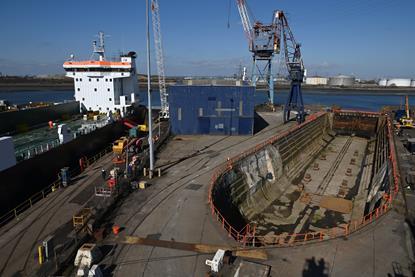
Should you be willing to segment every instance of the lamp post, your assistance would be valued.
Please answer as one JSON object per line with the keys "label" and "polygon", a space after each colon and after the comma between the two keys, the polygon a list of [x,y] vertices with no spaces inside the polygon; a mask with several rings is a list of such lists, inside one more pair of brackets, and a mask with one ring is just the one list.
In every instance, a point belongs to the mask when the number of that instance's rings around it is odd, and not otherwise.
{"label": "lamp post", "polygon": [[148,125],[149,131],[148,135],[150,163],[149,174],[149,178],[151,179],[153,175],[154,165],[153,139],[152,132],[152,117],[151,94],[151,83],[150,60],[150,30],[149,15],[150,11],[149,9],[151,0],[146,0],[146,23],[147,31],[146,29],[147,43],[147,86],[148,108]]}

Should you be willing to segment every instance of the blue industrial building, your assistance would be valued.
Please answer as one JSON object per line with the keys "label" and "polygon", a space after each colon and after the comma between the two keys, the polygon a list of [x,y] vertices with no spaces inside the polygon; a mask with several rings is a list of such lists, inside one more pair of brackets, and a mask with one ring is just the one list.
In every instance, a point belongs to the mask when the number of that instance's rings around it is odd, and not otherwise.
{"label": "blue industrial building", "polygon": [[254,100],[255,92],[255,88],[251,86],[170,86],[168,91],[169,97],[169,106],[171,127],[174,134],[203,134],[226,135],[252,135],[254,128],[254,110],[255,104]]}

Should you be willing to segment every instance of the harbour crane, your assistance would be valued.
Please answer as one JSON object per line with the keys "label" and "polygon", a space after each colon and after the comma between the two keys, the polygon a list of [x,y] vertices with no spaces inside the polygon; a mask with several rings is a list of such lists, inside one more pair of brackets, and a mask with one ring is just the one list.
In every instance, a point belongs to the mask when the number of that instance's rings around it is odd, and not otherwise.
{"label": "harbour crane", "polygon": [[[299,124],[305,120],[304,106],[301,88],[304,76],[304,66],[301,55],[300,44],[297,43],[289,26],[288,21],[283,11],[274,11],[271,24],[266,25],[258,21],[252,22],[246,0],[236,0],[237,5],[245,34],[248,40],[249,49],[253,56],[253,64],[251,82],[254,87],[257,81],[257,72],[261,78],[267,82],[269,90],[269,101],[273,106],[274,102],[274,91],[272,63],[274,56],[280,54],[281,48],[281,36],[283,41],[285,61],[291,82],[290,92],[284,108],[284,122],[289,122],[292,111],[296,112],[296,119]],[[264,70],[261,71],[258,62],[265,62]]]}
{"label": "harbour crane", "polygon": [[165,74],[164,60],[162,43],[161,28],[160,20],[159,7],[158,0],[152,0],[151,3],[152,20],[154,43],[156,55],[156,60],[158,75],[159,89],[161,105],[160,115],[160,119],[169,119],[169,112],[168,95],[166,87]]}

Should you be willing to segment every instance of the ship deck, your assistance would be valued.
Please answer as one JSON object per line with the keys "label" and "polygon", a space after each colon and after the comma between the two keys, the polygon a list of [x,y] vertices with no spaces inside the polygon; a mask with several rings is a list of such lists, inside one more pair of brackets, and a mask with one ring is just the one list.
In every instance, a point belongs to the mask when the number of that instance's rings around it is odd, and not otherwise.
{"label": "ship deck", "polygon": [[[132,235],[172,241],[226,245],[235,245],[235,241],[222,229],[221,225],[211,216],[207,200],[209,182],[213,169],[229,157],[233,156],[290,127],[289,125],[282,125],[280,113],[260,113],[269,125],[252,137],[191,136],[175,137],[165,145],[157,155],[157,166],[165,165],[163,177],[152,179],[147,189],[134,192],[116,206],[107,217],[107,223],[114,223],[122,227],[121,235]],[[272,266],[271,276],[281,275],[288,276],[345,276],[356,275],[365,276],[392,275],[401,270],[402,274],[409,275],[409,261],[403,241],[404,232],[402,224],[403,216],[393,210],[377,222],[352,235],[347,240],[336,239],[320,243],[297,247],[267,249],[269,260],[262,262]],[[35,257],[38,245],[50,234],[54,234],[64,241],[69,239],[72,231],[71,220],[73,215],[94,198],[92,187],[101,182],[100,169],[111,165],[111,155],[107,155],[83,174],[78,181],[69,187],[49,196],[34,206],[21,220],[9,224],[0,229],[0,276],[31,275],[40,269]],[[186,251],[139,245],[115,245],[113,235],[109,235],[99,246],[107,249],[107,254],[101,263],[107,276],[204,276],[208,269],[204,261],[214,256]],[[336,143],[342,144],[346,138],[340,138]],[[321,163],[320,170],[328,170]]]}

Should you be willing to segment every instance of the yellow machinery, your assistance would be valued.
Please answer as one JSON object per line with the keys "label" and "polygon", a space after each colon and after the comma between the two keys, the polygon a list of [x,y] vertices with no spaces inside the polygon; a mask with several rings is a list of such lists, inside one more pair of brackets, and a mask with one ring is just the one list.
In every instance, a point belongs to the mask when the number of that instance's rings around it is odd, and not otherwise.
{"label": "yellow machinery", "polygon": [[137,128],[140,132],[148,132],[148,126],[145,124],[141,124],[143,125],[138,125]]}
{"label": "yellow machinery", "polygon": [[128,142],[128,139],[125,137],[121,137],[121,138],[115,141],[113,145],[113,150],[114,154],[121,155],[123,153],[124,149],[126,146]]}
{"label": "yellow machinery", "polygon": [[409,106],[409,102],[408,95],[406,95],[405,100],[405,116],[402,116],[399,120],[400,124],[402,128],[414,128],[414,122],[412,118],[410,116]]}

